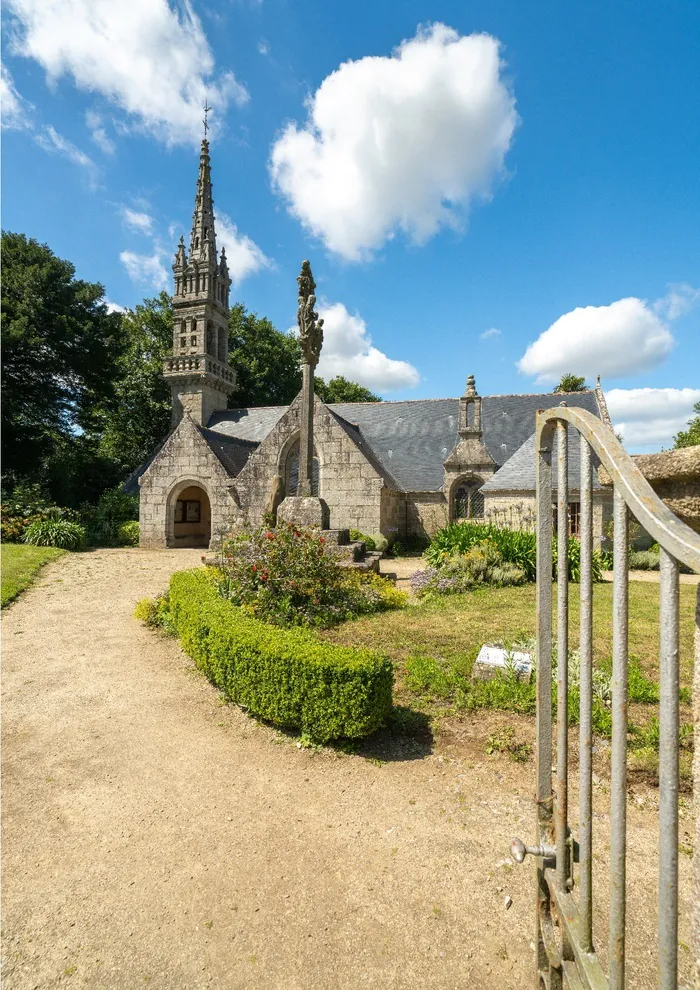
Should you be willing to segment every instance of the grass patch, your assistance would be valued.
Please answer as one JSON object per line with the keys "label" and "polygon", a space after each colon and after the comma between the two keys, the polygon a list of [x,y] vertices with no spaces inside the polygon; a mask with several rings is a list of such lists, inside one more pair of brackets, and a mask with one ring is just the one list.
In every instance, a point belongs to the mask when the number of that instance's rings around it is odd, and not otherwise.
{"label": "grass patch", "polygon": [[1,603],[3,608],[17,597],[20,593],[32,583],[38,572],[44,564],[61,556],[66,551],[60,549],[8,543],[1,546],[1,564],[2,568],[1,585]]}
{"label": "grass patch", "polygon": [[[536,587],[532,584],[515,587],[478,589],[466,595],[454,595],[424,603],[416,603],[398,612],[358,618],[322,635],[336,642],[348,645],[366,645],[387,651],[394,661],[400,681],[405,679],[407,657],[420,655],[447,660],[462,667],[467,675],[481,644],[494,642],[513,643],[533,638],[535,634]],[[658,683],[659,619],[659,587],[655,583],[629,582],[629,653],[639,659],[639,669],[645,677]],[[612,655],[612,583],[593,585],[593,644],[594,658],[600,665]],[[694,585],[681,584],[680,589],[680,645],[681,683],[686,690],[692,685],[694,612],[697,591]],[[570,648],[578,648],[579,586],[573,583],[570,587]]]}

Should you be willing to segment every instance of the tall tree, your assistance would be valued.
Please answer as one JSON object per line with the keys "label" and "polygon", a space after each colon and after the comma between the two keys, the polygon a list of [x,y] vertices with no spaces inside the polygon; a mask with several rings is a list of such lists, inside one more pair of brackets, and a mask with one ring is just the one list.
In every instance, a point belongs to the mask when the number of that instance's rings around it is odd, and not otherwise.
{"label": "tall tree", "polygon": [[73,264],[58,257],[46,246],[22,234],[2,232],[2,428],[4,477],[11,483],[19,479],[52,483],[47,465],[58,449],[74,450],[80,437],[95,430],[100,409],[113,393],[113,369],[121,354],[120,317],[107,311],[102,285],[76,279]]}
{"label": "tall tree", "polygon": [[173,320],[172,299],[165,291],[158,296],[148,299],[122,315],[121,325],[124,344],[124,351],[115,372],[115,402],[105,411],[100,453],[118,463],[123,476],[131,472],[148,457],[168,433],[171,420],[171,390],[162,373],[163,359],[172,347]]}
{"label": "tall tree", "polygon": [[680,431],[674,438],[674,449],[678,449],[683,448],[700,445],[700,401],[694,405],[695,416],[687,422],[688,428],[686,431]]}
{"label": "tall tree", "polygon": [[366,388],[341,376],[337,376],[327,382],[320,378],[315,376],[314,385],[316,393],[321,400],[328,403],[375,402],[381,401],[381,398]]}
{"label": "tall tree", "polygon": [[582,392],[590,389],[585,382],[585,377],[580,377],[570,373],[562,376],[561,380],[553,390],[554,393],[563,392]]}
{"label": "tall tree", "polygon": [[270,320],[247,311],[243,304],[239,303],[231,307],[229,318],[229,360],[237,375],[237,390],[229,397],[229,408],[262,405],[285,405],[290,403],[301,389],[300,346],[297,338],[276,329]]}

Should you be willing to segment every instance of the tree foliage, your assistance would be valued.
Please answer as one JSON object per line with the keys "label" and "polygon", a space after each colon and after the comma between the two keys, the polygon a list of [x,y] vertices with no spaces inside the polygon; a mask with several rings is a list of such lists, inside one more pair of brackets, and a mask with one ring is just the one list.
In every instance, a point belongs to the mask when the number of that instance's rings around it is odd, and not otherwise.
{"label": "tree foliage", "polygon": [[86,452],[102,407],[113,400],[113,370],[121,354],[120,317],[107,311],[102,285],[76,279],[73,264],[58,257],[46,246],[22,234],[2,232],[2,392],[3,475],[11,484],[20,479],[43,482],[52,488],[58,459]]}
{"label": "tree foliage", "polygon": [[562,376],[561,380],[553,390],[554,393],[563,392],[581,392],[589,390],[588,386],[585,382],[585,377],[580,377],[574,374],[569,373]]}
{"label": "tree foliage", "polygon": [[316,393],[321,400],[327,403],[376,402],[381,401],[381,398],[366,388],[341,376],[337,376],[326,383],[322,378],[315,377],[314,384]]}
{"label": "tree foliage", "polygon": [[695,416],[687,422],[688,428],[686,431],[680,431],[674,438],[674,449],[677,449],[700,445],[700,402],[696,402],[694,408]]}
{"label": "tree foliage", "polygon": [[124,345],[124,349],[115,371],[115,401],[112,408],[105,408],[100,453],[118,465],[122,477],[128,475],[148,457],[167,434],[171,420],[171,389],[162,374],[163,359],[172,347],[173,317],[171,296],[162,291],[158,297],[148,299],[122,315],[121,325]]}
{"label": "tree foliage", "polygon": [[229,398],[229,408],[263,405],[286,405],[291,403],[301,389],[301,374],[300,367],[301,349],[296,337],[276,329],[269,319],[248,311],[241,302],[231,307],[229,318],[229,360],[237,375],[237,388]]}

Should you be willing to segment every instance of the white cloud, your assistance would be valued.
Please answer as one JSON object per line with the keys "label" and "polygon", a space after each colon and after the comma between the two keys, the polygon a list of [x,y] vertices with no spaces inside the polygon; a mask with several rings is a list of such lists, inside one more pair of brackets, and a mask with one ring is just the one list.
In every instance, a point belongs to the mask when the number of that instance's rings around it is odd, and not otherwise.
{"label": "white cloud", "polygon": [[634,389],[613,389],[604,393],[615,430],[621,433],[627,446],[652,446],[658,449],[663,446],[670,447],[675,434],[686,428],[687,421],[692,418],[694,404],[700,401],[700,389],[686,388],[638,388]]}
{"label": "white cloud", "polygon": [[105,304],[107,308],[108,313],[123,313],[127,311],[126,307],[122,306],[119,304],[113,302],[105,297]]}
{"label": "white cloud", "polygon": [[93,110],[88,110],[85,115],[85,121],[88,128],[90,130],[92,139],[105,154],[114,154],[116,147],[115,142],[109,137],[105,128],[103,120],[100,114]]}
{"label": "white cloud", "polygon": [[480,339],[485,340],[500,336],[501,334],[501,330],[497,328],[493,327],[486,330],[480,335]]}
{"label": "white cloud", "polygon": [[32,127],[27,113],[33,110],[33,106],[23,99],[18,92],[11,75],[6,66],[2,64],[0,79],[0,102],[2,117],[2,128],[21,130]]}
{"label": "white cloud", "polygon": [[266,39],[262,38],[258,41],[257,49],[260,55],[265,56],[269,55],[270,49],[269,44]]}
{"label": "white cloud", "polygon": [[200,21],[187,0],[174,6],[166,0],[42,0],[7,0],[6,8],[16,17],[12,38],[13,52],[36,60],[45,70],[50,85],[65,75],[71,76],[78,88],[101,94],[128,114],[137,127],[170,143],[199,141],[202,131],[202,107],[205,97],[222,114],[231,101],[241,105],[249,99],[249,94],[230,71],[215,76],[215,61]]}
{"label": "white cloud", "polygon": [[153,219],[148,213],[134,210],[125,206],[120,206],[120,212],[124,226],[131,230],[144,234],[151,234],[153,227]]}
{"label": "white cloud", "polygon": [[226,250],[226,256],[230,274],[234,283],[240,283],[245,277],[262,269],[271,267],[272,263],[258,246],[247,235],[240,233],[236,225],[226,214],[216,213],[216,232],[218,247],[224,246]]}
{"label": "white cloud", "polygon": [[529,375],[537,376],[537,382],[556,381],[562,374],[569,373],[591,377],[599,373],[611,377],[625,375],[651,368],[661,363],[674,346],[674,338],[657,314],[641,299],[632,297],[619,300],[607,306],[590,306],[577,308],[559,318],[530,345],[518,363],[519,370]]}
{"label": "white cloud", "polygon": [[142,255],[129,251],[124,251],[119,254],[120,259],[126,270],[129,277],[133,281],[150,285],[157,289],[163,289],[168,286],[169,278],[168,273],[164,266],[160,255],[157,251],[152,255]]}
{"label": "white cloud", "polygon": [[290,212],[331,249],[351,261],[364,259],[400,229],[418,244],[425,241],[444,226],[460,226],[472,198],[488,196],[493,177],[501,172],[517,120],[513,96],[503,79],[498,40],[486,34],[460,37],[454,30],[440,23],[418,30],[414,39],[403,41],[390,57],[368,57],[344,63],[324,80],[309,102],[306,124],[289,123],[272,147],[270,165],[273,187],[286,198]]}
{"label": "white cloud", "polygon": [[373,346],[364,320],[357,314],[351,315],[342,303],[319,305],[319,314],[324,320],[324,340],[317,374],[327,380],[341,375],[366,387],[381,392],[413,387],[419,383],[419,375],[416,369],[407,362],[390,358]]}
{"label": "white cloud", "polygon": [[674,320],[690,312],[700,301],[700,290],[686,283],[669,283],[667,295],[654,302],[654,311],[670,320]]}
{"label": "white cloud", "polygon": [[57,132],[53,126],[47,124],[41,132],[35,135],[35,140],[47,152],[60,154],[86,171],[90,184],[94,186],[97,180],[97,167],[92,159],[66,138]]}

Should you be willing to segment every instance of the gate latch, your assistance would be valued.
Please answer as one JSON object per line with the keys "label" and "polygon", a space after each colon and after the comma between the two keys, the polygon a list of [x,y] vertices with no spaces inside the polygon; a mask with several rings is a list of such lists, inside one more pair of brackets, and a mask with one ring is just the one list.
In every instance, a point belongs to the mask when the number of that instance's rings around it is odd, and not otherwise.
{"label": "gate latch", "polygon": [[510,855],[517,864],[522,864],[527,855],[555,860],[556,858],[556,851],[554,846],[543,845],[539,846],[527,846],[520,839],[516,838],[511,842],[510,849]]}

